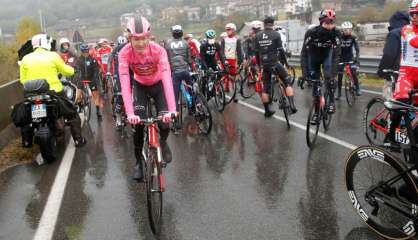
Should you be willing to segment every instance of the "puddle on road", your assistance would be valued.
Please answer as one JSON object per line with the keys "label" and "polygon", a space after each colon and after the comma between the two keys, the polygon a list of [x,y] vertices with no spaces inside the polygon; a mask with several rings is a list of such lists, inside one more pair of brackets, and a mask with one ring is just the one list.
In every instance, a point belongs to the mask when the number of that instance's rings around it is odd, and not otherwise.
{"label": "puddle on road", "polygon": [[22,165],[32,163],[39,152],[39,148],[36,144],[31,148],[23,148],[21,143],[20,138],[16,138],[8,143],[4,148],[0,149],[0,174],[6,170],[10,168],[18,165]]}

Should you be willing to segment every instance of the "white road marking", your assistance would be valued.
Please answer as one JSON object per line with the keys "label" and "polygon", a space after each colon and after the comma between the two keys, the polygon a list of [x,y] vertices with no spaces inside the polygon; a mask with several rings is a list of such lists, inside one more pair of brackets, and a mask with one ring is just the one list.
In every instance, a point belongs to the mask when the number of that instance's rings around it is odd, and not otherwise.
{"label": "white road marking", "polygon": [[62,161],[60,165],[45,206],[43,213],[41,217],[39,225],[34,237],[33,240],[51,240],[53,237],[53,235],[60,210],[66,187],[69,175],[73,161],[75,152],[75,145],[73,140],[71,139],[64,154]]}
{"label": "white road marking", "polygon": [[364,92],[377,95],[381,95],[384,93],[381,92],[369,90],[362,89],[361,91]]}
{"label": "white road marking", "polygon": [[[318,136],[323,138],[327,140],[347,148],[351,150],[353,150],[357,148],[357,146],[340,139],[331,136],[323,133],[322,132],[318,132]],[[241,101],[238,102],[238,103],[261,113],[264,113],[264,110],[251,104]],[[303,130],[306,131],[306,126],[305,126],[301,124],[290,120],[289,123],[293,126]],[[274,118],[281,121],[286,122],[286,118],[279,116],[275,114],[276,115],[273,115]]]}

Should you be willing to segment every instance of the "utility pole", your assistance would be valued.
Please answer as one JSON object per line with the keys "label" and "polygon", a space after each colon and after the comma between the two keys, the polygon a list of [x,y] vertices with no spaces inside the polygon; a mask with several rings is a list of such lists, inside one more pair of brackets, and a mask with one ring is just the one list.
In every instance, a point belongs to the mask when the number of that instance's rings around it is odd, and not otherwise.
{"label": "utility pole", "polygon": [[39,10],[40,24],[42,32],[46,32],[44,30],[43,18],[42,14],[42,10]]}

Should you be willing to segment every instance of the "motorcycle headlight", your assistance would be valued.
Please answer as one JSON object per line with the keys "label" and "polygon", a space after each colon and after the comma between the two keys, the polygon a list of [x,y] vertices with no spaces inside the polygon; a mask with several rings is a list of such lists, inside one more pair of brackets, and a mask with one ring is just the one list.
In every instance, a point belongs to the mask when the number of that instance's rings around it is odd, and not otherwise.
{"label": "motorcycle headlight", "polygon": [[72,100],[74,95],[73,90],[71,87],[66,86],[65,89],[65,93],[67,98],[71,100]]}

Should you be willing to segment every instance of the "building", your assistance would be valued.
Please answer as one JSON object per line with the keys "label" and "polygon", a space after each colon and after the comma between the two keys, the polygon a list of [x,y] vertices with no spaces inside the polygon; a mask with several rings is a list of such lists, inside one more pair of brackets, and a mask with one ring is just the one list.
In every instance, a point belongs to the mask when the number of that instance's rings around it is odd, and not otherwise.
{"label": "building", "polygon": [[200,22],[203,16],[201,16],[202,12],[202,8],[200,7],[193,7],[185,6],[183,9],[184,11],[187,15],[187,20],[190,22]]}
{"label": "building", "polygon": [[341,11],[342,9],[342,1],[340,0],[322,0],[321,3],[321,8],[323,9],[330,8],[335,10],[336,11]]}
{"label": "building", "polygon": [[307,11],[312,8],[312,5],[311,0],[285,0],[284,3],[284,8],[287,15],[295,15],[303,13]]}

